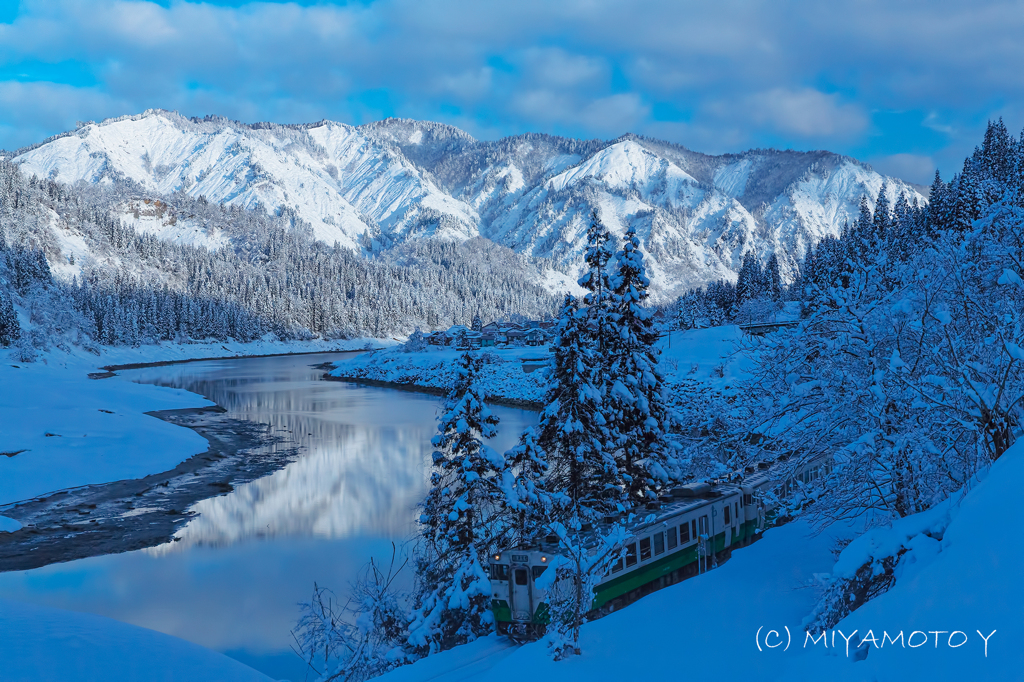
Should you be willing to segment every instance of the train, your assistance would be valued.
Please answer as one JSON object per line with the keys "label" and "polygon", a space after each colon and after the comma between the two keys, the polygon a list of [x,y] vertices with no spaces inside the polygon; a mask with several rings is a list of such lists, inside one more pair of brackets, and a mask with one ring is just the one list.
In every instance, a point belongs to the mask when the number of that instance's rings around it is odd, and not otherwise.
{"label": "train", "polygon": [[[778,502],[825,473],[826,462],[819,460],[794,466],[783,463],[760,463],[731,478],[685,484],[674,488],[627,529],[628,536],[623,555],[596,584],[590,614],[591,619],[614,611],[656,590],[709,570],[728,557],[732,550],[750,544],[774,518],[778,510]],[[557,537],[549,537],[531,546],[504,550],[491,556],[489,566],[492,611],[498,633],[519,640],[535,639],[543,634],[550,619],[545,590],[536,583],[558,555]],[[784,465],[787,471],[785,478],[780,480],[775,469]]]}

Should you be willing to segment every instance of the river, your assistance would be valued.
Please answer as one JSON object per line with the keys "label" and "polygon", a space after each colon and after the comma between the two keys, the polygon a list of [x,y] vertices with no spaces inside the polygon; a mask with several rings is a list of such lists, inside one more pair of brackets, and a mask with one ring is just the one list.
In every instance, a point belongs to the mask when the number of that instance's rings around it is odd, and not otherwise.
{"label": "river", "polygon": [[[291,630],[299,614],[297,603],[309,598],[314,582],[331,588],[341,597],[372,556],[388,560],[393,542],[401,546],[413,536],[416,505],[426,492],[432,437],[443,401],[431,395],[320,380],[323,371],[313,366],[339,357],[339,353],[209,361],[124,371],[108,381],[130,381],[182,388],[207,397],[228,411],[228,416],[269,425],[272,432],[285,438],[284,446],[299,445],[299,457],[286,467],[220,496],[201,501],[191,509],[198,513],[178,533],[178,541],[153,548],[50,565],[39,569],[0,573],[0,596],[106,616],[170,634],[225,653],[279,680],[306,680],[304,664],[291,650]],[[502,452],[513,445],[522,429],[537,422],[535,412],[492,405],[501,422],[491,445]]]}

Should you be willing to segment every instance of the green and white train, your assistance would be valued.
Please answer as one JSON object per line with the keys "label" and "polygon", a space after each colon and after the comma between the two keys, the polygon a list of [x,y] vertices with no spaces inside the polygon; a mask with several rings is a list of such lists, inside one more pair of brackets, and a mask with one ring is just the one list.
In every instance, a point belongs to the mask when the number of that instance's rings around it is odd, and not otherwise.
{"label": "green and white train", "polygon": [[[595,586],[591,615],[600,615],[620,608],[649,593],[710,569],[726,558],[732,550],[753,542],[775,511],[765,500],[786,498],[798,481],[808,483],[822,473],[822,464],[818,462],[795,467],[784,482],[773,479],[765,463],[748,470],[748,474],[736,482],[700,482],[673,488],[671,496],[663,497],[659,508],[640,515],[645,519],[630,527],[624,555]],[[498,632],[517,638],[531,638],[541,635],[550,619],[545,594],[535,583],[558,553],[557,544],[541,545],[504,551],[490,557],[491,605]]]}

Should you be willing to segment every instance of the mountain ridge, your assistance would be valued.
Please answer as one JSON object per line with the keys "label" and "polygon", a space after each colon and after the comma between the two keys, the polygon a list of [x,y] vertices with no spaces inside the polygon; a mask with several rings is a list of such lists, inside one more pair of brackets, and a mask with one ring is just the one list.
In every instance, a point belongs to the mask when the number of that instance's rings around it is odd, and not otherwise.
{"label": "mountain ridge", "polygon": [[763,149],[713,156],[673,143],[630,133],[611,140],[581,140],[533,132],[484,142],[449,124],[394,117],[357,126],[326,120],[300,124],[244,123],[218,116],[187,118],[173,111],[155,110],[89,123],[8,155],[23,171],[63,182],[113,183],[125,178],[158,197],[181,191],[225,204],[276,211],[288,209],[312,226],[315,238],[368,254],[420,237],[461,241],[482,236],[526,255],[550,258],[569,271],[580,270],[590,212],[596,208],[614,235],[621,236],[630,225],[636,228],[650,266],[654,299],[662,301],[715,279],[734,279],[745,254],[752,251],[764,261],[778,253],[784,280],[791,281],[806,250],[856,219],[861,195],[867,195],[872,206],[883,181],[888,185],[890,203],[903,191],[911,202],[928,200],[917,188],[897,178],[880,176],[867,164],[834,152]]}

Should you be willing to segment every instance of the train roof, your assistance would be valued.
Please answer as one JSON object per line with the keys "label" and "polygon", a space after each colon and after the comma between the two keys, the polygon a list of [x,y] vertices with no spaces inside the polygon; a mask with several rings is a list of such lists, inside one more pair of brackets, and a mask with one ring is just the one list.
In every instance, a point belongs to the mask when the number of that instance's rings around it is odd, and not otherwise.
{"label": "train roof", "polygon": [[[648,528],[652,528],[667,521],[736,496],[755,492],[773,481],[772,471],[786,464],[787,457],[782,456],[774,463],[763,463],[747,468],[745,475],[728,479],[715,479],[708,481],[698,481],[685,484],[672,488],[670,496],[663,496],[657,508],[637,511],[634,515],[634,521],[625,527],[630,534],[638,535]],[[558,552],[549,542],[541,541],[529,547],[521,547],[518,551]],[[824,457],[818,457],[810,461],[800,463],[798,469],[818,464]],[[606,524],[614,523],[619,517],[606,517]]]}

